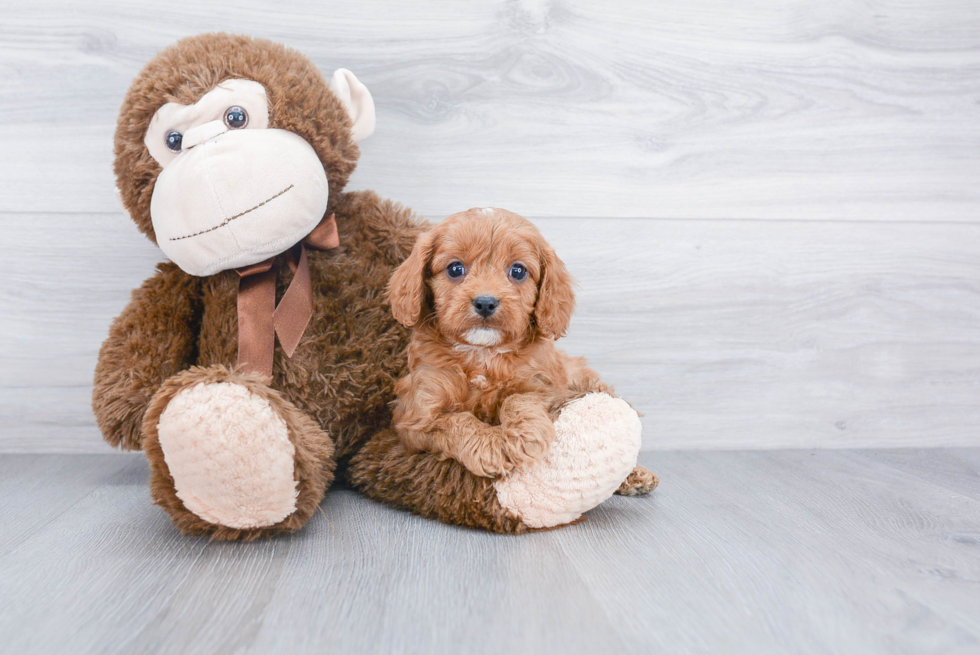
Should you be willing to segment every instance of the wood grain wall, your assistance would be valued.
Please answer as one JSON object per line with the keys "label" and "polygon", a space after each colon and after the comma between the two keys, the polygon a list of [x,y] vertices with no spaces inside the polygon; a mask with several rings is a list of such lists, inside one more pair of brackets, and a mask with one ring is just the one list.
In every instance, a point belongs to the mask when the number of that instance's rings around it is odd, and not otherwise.
{"label": "wood grain wall", "polygon": [[980,445],[980,4],[974,0],[742,0],[507,2],[397,2],[390,0],[291,3],[91,2],[4,0],[0,25],[0,402],[0,451],[105,452],[87,403],[95,355],[110,321],[161,255],[130,225],[113,196],[111,145],[116,113],[129,81],[155,52],[182,36],[217,29],[282,40],[308,54],[326,74],[341,66],[353,69],[375,94],[380,122],[349,188],[373,188],[436,220],[468,206],[499,205],[522,213],[540,224],[580,282],[580,307],[565,347],[583,354],[645,414],[645,448]]}

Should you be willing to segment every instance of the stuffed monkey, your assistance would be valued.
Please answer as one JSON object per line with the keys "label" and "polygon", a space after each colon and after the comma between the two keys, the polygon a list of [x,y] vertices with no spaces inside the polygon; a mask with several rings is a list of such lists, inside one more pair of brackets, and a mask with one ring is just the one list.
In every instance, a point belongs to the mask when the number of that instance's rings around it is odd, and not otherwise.
{"label": "stuffed monkey", "polygon": [[[576,494],[542,521],[523,492],[529,483],[513,478],[520,502],[502,504],[498,481],[474,476],[456,462],[402,449],[390,425],[394,382],[404,372],[407,331],[394,320],[384,292],[391,276],[427,225],[404,208],[369,191],[343,191],[360,153],[356,143],[374,132],[375,110],[370,93],[349,70],[337,70],[329,84],[306,57],[277,43],[240,36],[209,34],[184,39],[158,54],[139,74],[123,101],[115,137],[115,170],[119,195],[132,220],[169,258],[133,295],[129,304],[114,322],[98,356],[92,406],[106,442],[123,449],[144,451],[149,461],[151,495],[185,534],[205,534],[217,539],[250,539],[298,530],[312,516],[337,473],[366,495],[443,521],[503,532],[568,523],[615,491],[621,479],[599,493]],[[639,421],[620,429],[627,451],[618,466],[627,474],[635,462]],[[563,447],[575,449],[573,437]]]}

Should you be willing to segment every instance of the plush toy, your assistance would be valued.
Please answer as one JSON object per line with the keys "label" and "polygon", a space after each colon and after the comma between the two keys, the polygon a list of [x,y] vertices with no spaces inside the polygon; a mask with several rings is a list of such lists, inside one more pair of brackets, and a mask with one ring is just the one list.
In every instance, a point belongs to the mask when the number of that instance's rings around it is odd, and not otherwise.
{"label": "plush toy", "polygon": [[[394,320],[385,293],[389,279],[427,226],[408,210],[369,191],[343,192],[360,152],[355,143],[373,133],[375,117],[372,95],[348,70],[338,70],[328,84],[307,57],[270,41],[211,33],[185,39],[159,53],[135,79],[122,105],[115,138],[115,170],[120,198],[138,228],[170,257],[134,294],[99,351],[92,405],[106,441],[124,449],[142,449],[149,460],[151,495],[185,534],[208,534],[217,539],[249,539],[297,530],[312,516],[337,472],[366,495],[447,522],[509,533],[570,522],[615,491],[635,463],[640,428],[634,414],[614,426],[596,423],[603,410],[578,401],[561,411],[550,457],[501,481],[474,475],[453,460],[406,450],[391,427],[394,381],[405,372],[408,332]],[[648,479],[623,484],[624,493],[651,486]],[[617,444],[615,462],[604,455],[609,438]],[[568,469],[569,452],[578,469]]]}

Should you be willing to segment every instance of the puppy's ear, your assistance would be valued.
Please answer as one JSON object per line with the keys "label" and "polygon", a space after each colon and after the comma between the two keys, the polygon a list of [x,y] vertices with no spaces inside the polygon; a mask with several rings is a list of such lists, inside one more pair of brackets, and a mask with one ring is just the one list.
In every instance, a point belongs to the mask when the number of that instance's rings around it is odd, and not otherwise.
{"label": "puppy's ear", "polygon": [[564,264],[549,245],[542,238],[539,244],[541,269],[537,299],[534,311],[534,319],[539,333],[548,338],[557,339],[564,336],[568,328],[575,305],[573,281]]}
{"label": "puppy's ear", "polygon": [[437,227],[419,236],[410,255],[393,274],[388,287],[388,295],[394,317],[399,323],[408,328],[414,328],[431,309],[428,307],[426,278],[429,265],[435,249]]}

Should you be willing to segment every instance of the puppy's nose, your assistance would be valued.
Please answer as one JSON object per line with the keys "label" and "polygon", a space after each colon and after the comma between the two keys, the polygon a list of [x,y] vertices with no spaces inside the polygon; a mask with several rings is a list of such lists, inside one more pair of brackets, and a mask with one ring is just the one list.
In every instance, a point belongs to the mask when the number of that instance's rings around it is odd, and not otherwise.
{"label": "puppy's nose", "polygon": [[478,314],[484,318],[487,318],[492,315],[499,304],[498,299],[490,296],[481,296],[474,299],[472,303]]}

